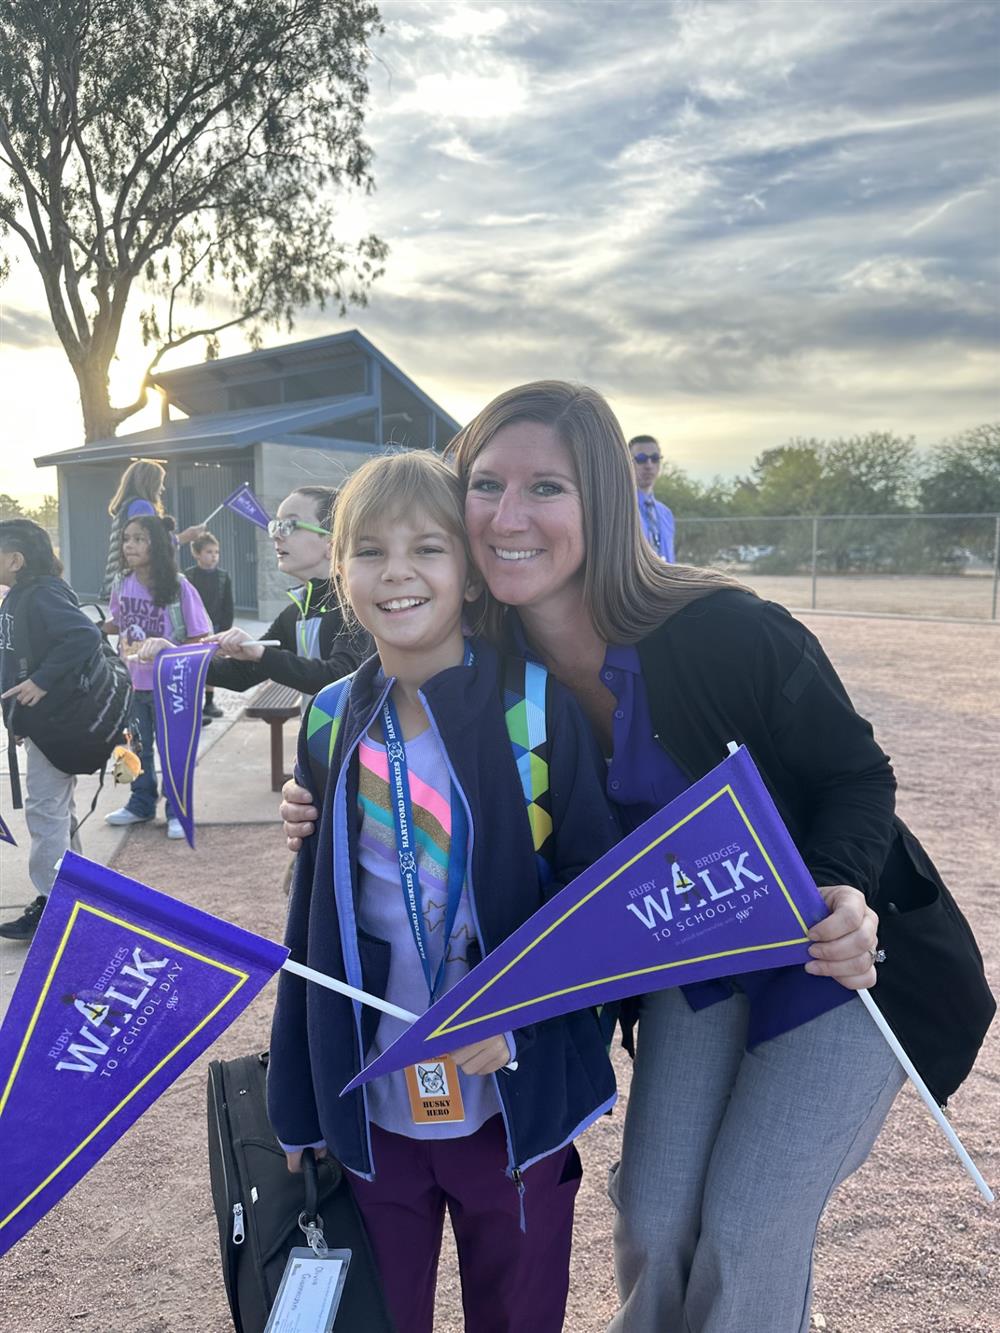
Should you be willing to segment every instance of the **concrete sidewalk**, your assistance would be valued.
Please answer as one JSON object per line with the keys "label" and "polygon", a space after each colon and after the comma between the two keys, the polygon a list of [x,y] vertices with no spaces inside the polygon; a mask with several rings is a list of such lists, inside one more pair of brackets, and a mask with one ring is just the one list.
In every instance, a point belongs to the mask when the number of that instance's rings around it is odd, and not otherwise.
{"label": "concrete sidewalk", "polygon": [[[201,730],[194,794],[197,825],[275,823],[275,840],[282,838],[277,823],[278,795],[270,790],[269,726],[258,720],[244,718],[243,711],[251,696],[218,690],[215,696],[225,715]],[[29,841],[22,811],[12,812],[6,764],[6,735],[0,730],[4,759],[0,775],[0,812],[17,840],[16,848],[0,841],[0,920],[10,920],[37,896],[27,874]],[[128,787],[116,787],[108,778],[93,814],[80,832],[84,856],[107,865],[129,834],[129,829],[112,828],[104,823],[104,815],[126,803]],[[5,1012],[27,951],[24,944],[0,939],[0,1016]],[[185,841],[167,842],[162,799],[156,825],[163,829],[165,854],[179,858],[197,858]],[[98,785],[96,776],[78,780],[77,807],[80,816],[86,813]],[[284,726],[286,772],[291,772],[298,726],[294,720]],[[239,846],[234,844],[234,858],[239,856]]]}

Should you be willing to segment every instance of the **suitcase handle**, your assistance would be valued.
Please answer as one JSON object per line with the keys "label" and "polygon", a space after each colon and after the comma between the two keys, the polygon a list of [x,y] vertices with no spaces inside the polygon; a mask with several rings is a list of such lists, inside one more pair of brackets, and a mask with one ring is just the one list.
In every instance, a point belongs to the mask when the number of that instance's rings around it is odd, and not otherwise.
{"label": "suitcase handle", "polygon": [[313,1148],[304,1148],[301,1160],[305,1191],[305,1208],[299,1215],[298,1224],[305,1236],[309,1246],[317,1256],[322,1257],[328,1253],[328,1247],[325,1241],[322,1218],[318,1213],[319,1188],[318,1183],[318,1168]]}

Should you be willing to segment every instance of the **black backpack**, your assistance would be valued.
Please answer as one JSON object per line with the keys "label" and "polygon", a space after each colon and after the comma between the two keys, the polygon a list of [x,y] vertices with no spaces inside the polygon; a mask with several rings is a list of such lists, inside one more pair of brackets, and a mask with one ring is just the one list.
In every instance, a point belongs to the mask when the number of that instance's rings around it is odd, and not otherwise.
{"label": "black backpack", "polygon": [[[39,702],[30,708],[14,703],[7,719],[11,760],[11,783],[14,808],[21,808],[21,793],[14,746],[14,737],[28,737],[55,767],[68,774],[90,774],[104,769],[116,745],[123,743],[126,732],[133,730],[133,689],[129,670],[102,631],[100,643],[79,669],[69,674]],[[25,664],[24,676],[30,676],[40,663],[32,649],[29,611],[35,588],[29,585],[20,596],[14,621],[14,648],[18,661]],[[107,614],[97,605],[103,622]]]}

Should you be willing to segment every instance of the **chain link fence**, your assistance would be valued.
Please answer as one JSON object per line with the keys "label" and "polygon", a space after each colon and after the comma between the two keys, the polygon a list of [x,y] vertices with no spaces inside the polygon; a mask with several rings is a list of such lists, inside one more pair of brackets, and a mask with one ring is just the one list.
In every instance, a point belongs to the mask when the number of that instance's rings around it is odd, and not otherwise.
{"label": "chain link fence", "polygon": [[1000,586],[1000,514],[887,514],[677,519],[677,560],[682,562],[725,569],[760,594],[797,610],[812,609],[997,621]]}

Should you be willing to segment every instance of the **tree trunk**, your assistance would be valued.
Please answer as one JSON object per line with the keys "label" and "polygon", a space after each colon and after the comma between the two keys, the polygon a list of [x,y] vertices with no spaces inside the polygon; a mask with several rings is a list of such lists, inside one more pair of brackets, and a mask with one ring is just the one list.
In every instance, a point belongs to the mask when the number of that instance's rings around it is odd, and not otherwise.
{"label": "tree trunk", "polygon": [[110,405],[107,369],[86,362],[74,368],[78,382],[84,427],[84,442],[88,444],[94,441],[111,437],[115,434],[117,424],[116,415]]}
{"label": "tree trunk", "polygon": [[86,362],[73,367],[78,383],[84,427],[84,443],[89,444],[95,441],[114,437],[121,423],[145,406],[145,393],[141,392],[136,402],[126,407],[114,407],[110,404],[107,366],[96,362]]}

